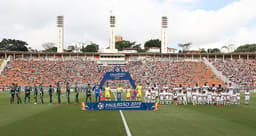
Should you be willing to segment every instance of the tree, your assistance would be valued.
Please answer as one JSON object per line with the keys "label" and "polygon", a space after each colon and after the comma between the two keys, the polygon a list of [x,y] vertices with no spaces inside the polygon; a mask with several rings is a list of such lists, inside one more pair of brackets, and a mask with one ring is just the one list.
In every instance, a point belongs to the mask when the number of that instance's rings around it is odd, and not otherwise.
{"label": "tree", "polygon": [[55,43],[51,42],[46,42],[48,43],[43,43],[42,46],[44,48],[43,52],[57,52],[57,48]]}
{"label": "tree", "polygon": [[199,47],[200,53],[207,53],[205,49],[204,48],[200,48]]}
{"label": "tree", "polygon": [[27,45],[29,45],[24,41],[13,39],[6,39],[4,38],[0,43],[0,50],[11,51],[28,51]]}
{"label": "tree", "polygon": [[256,44],[244,44],[246,45],[239,46],[234,52],[256,52]]}
{"label": "tree", "polygon": [[212,49],[210,48],[206,51],[209,53],[221,53],[221,50],[218,48],[214,48]]}
{"label": "tree", "polygon": [[147,50],[151,47],[157,47],[161,48],[161,41],[158,39],[153,39],[146,41],[144,45],[145,50]]}
{"label": "tree", "polygon": [[118,51],[121,51],[126,48],[132,48],[132,46],[134,46],[136,42],[132,42],[124,40],[120,41],[117,41],[115,44],[116,49],[118,49]]}
{"label": "tree", "polygon": [[96,43],[92,43],[90,44],[85,47],[83,46],[81,50],[83,52],[98,52],[99,48],[99,45],[95,44]]}
{"label": "tree", "polygon": [[43,50],[43,52],[57,52],[57,47],[53,47]]}
{"label": "tree", "polygon": [[56,47],[56,44],[52,42],[45,42],[47,43],[43,43],[42,46],[45,50],[51,48]]}
{"label": "tree", "polygon": [[188,51],[190,47],[191,44],[192,46],[192,43],[190,42],[188,43],[182,44],[178,44],[178,46],[182,48],[182,52],[184,53]]}

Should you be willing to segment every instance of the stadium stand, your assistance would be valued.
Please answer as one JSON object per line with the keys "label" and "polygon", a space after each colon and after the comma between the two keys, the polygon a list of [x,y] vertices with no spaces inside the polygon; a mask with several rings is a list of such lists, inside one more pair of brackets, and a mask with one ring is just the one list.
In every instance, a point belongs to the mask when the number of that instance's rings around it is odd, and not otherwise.
{"label": "stadium stand", "polygon": [[[58,81],[65,82],[67,81],[73,84],[76,82],[80,84],[84,84],[88,83],[93,84],[98,84],[104,73],[108,71],[112,71],[114,66],[112,65],[98,65],[97,61],[72,58],[74,59],[70,60],[58,60],[60,59],[50,60],[41,59],[34,60],[24,59],[18,58],[20,59],[11,60],[9,64],[5,68],[3,73],[0,77],[0,85],[7,85],[13,82],[15,82],[21,85],[32,85],[35,83],[42,83],[46,86],[51,84],[55,86]],[[144,60],[130,61],[125,65],[121,65],[122,70],[130,72],[134,79],[144,85],[148,83],[155,84],[162,86],[176,86],[180,84],[186,86],[190,85],[193,86],[197,83],[202,86],[206,81],[210,84],[215,83],[216,85],[224,82],[220,79],[216,78],[213,72],[201,61],[153,61],[149,59]],[[116,85],[121,82],[110,81],[110,83]],[[125,81],[120,83],[126,83]]]}
{"label": "stadium stand", "polygon": [[226,59],[223,61],[222,59],[218,59],[214,60],[210,59],[209,60],[216,68],[219,71],[231,81],[235,83],[239,86],[244,87],[253,87],[256,77],[256,63],[255,59]]}

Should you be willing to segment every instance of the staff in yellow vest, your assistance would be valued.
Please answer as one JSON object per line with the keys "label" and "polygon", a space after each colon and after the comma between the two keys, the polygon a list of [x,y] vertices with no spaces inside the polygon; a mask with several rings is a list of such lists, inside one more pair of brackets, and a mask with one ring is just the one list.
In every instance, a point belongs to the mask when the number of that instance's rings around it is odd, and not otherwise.
{"label": "staff in yellow vest", "polygon": [[132,87],[128,86],[126,92],[126,100],[131,100],[131,88]]}
{"label": "staff in yellow vest", "polygon": [[108,85],[108,83],[105,88],[105,97],[109,102],[111,99],[111,94],[110,96],[111,90],[111,89]]}
{"label": "staff in yellow vest", "polygon": [[119,83],[119,86],[117,88],[117,101],[121,101],[123,89]]}
{"label": "staff in yellow vest", "polygon": [[119,86],[117,88],[117,92],[122,92],[123,90],[123,89],[119,83]]}
{"label": "staff in yellow vest", "polygon": [[137,92],[137,100],[141,100],[142,96],[142,87],[139,83],[136,88]]}

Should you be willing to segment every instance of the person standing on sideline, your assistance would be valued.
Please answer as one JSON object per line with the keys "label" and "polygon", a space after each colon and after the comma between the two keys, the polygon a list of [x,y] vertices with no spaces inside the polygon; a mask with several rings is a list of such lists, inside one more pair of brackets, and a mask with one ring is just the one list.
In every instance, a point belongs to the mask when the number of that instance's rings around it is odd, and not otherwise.
{"label": "person standing on sideline", "polygon": [[67,100],[67,104],[70,104],[70,86],[68,81],[66,84],[66,94]]}
{"label": "person standing on sideline", "polygon": [[10,104],[14,104],[15,90],[15,83],[12,83],[11,87],[10,85]]}
{"label": "person standing on sideline", "polygon": [[79,89],[77,83],[75,85],[75,90],[74,88],[75,94],[75,103],[73,104],[79,104],[79,97],[78,99],[79,95]]}
{"label": "person standing on sideline", "polygon": [[130,86],[128,85],[127,89],[126,90],[126,100],[131,100],[131,94],[132,90]]}
{"label": "person standing on sideline", "polygon": [[109,102],[111,99],[111,89],[108,85],[108,82],[104,90],[105,92],[105,97]]}
{"label": "person standing on sideline", "polygon": [[43,84],[41,83],[39,87],[40,91],[40,96],[41,104],[44,104],[44,99],[43,101],[44,93],[43,88]]}
{"label": "person standing on sideline", "polygon": [[137,92],[137,100],[141,100],[142,96],[142,86],[139,84],[141,83],[139,83],[136,88]]}
{"label": "person standing on sideline", "polygon": [[38,89],[35,83],[34,85],[34,104],[37,104],[37,99],[38,93]]}
{"label": "person standing on sideline", "polygon": [[58,103],[57,101],[57,105],[61,104],[61,97],[60,99],[61,94],[61,90],[60,83],[58,81],[57,86],[56,92]]}
{"label": "person standing on sideline", "polygon": [[93,90],[94,90],[96,101],[97,102],[101,101],[100,100],[100,96],[101,88],[99,85],[95,85],[97,86],[94,86]]}
{"label": "person standing on sideline", "polygon": [[24,103],[30,103],[30,97],[31,87],[29,86],[25,86],[25,94]]}
{"label": "person standing on sideline", "polygon": [[49,96],[49,100],[50,98],[49,103],[50,104],[52,104],[52,93],[54,92],[54,88],[53,90],[52,85],[49,86],[49,92],[48,90]]}
{"label": "person standing on sideline", "polygon": [[86,102],[87,102],[89,98],[91,103],[92,100],[91,98],[92,88],[90,86],[90,84],[88,84],[88,86],[86,88]]}
{"label": "person standing on sideline", "polygon": [[19,84],[17,82],[15,86],[16,91],[17,103],[17,104],[21,104],[22,102],[20,95],[21,91],[21,87],[17,85]]}

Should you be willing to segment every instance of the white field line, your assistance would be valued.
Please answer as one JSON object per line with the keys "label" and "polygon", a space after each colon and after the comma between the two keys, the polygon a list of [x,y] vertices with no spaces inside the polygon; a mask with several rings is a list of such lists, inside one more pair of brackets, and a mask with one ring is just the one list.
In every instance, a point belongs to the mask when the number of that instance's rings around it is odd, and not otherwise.
{"label": "white field line", "polygon": [[122,120],[122,121],[124,125],[127,136],[132,136],[132,135],[127,123],[122,111],[123,110],[119,110]]}
{"label": "white field line", "polygon": [[[124,125],[127,136],[132,136],[131,132],[129,128],[125,118],[123,114],[122,110],[119,110],[122,120],[123,124]],[[114,92],[114,96],[116,100],[116,95]]]}

